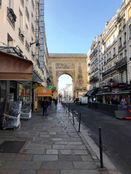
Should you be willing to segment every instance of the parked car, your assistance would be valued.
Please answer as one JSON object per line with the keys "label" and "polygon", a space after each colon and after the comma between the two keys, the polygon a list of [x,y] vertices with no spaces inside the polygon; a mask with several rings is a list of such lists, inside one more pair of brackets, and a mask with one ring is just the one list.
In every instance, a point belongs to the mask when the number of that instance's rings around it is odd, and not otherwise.
{"label": "parked car", "polygon": [[74,103],[79,103],[79,98],[75,98]]}
{"label": "parked car", "polygon": [[88,104],[88,97],[86,96],[81,96],[80,99],[80,104]]}

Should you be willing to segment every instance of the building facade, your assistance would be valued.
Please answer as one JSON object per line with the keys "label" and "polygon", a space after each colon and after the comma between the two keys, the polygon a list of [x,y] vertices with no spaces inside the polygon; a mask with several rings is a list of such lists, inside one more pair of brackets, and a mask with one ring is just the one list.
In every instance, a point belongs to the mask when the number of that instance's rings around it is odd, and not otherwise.
{"label": "building facade", "polygon": [[[0,58],[2,61],[0,64],[2,67],[4,64],[4,68],[0,70],[0,91],[1,95],[0,102],[4,102],[7,98],[9,94],[11,99],[12,100],[21,100],[25,102],[35,103],[35,89],[39,84],[46,87],[47,83],[48,70],[46,60],[47,62],[48,52],[46,42],[45,34],[44,17],[44,6],[43,1],[39,0],[0,0],[0,21],[1,25],[0,30]],[[24,75],[28,68],[25,64],[26,69],[21,69],[22,63],[22,59],[33,67],[30,70],[30,79],[28,74]],[[9,59],[10,61],[3,62]],[[7,74],[11,74],[8,77]],[[2,58],[5,57],[5,60]],[[13,56],[15,57],[13,60]]]}
{"label": "building facade", "polygon": [[131,1],[129,0],[124,0],[121,6],[117,11],[115,15],[111,18],[111,20],[106,23],[103,33],[95,39],[92,44],[90,54],[88,55],[91,61],[90,62],[90,67],[89,65],[90,73],[90,89],[96,87],[100,88],[100,95],[105,95],[107,94],[110,98],[112,97],[108,94],[112,95],[119,94],[119,98],[120,97],[125,93],[127,94],[127,98],[129,98],[131,79],[131,58],[130,60],[131,54]]}

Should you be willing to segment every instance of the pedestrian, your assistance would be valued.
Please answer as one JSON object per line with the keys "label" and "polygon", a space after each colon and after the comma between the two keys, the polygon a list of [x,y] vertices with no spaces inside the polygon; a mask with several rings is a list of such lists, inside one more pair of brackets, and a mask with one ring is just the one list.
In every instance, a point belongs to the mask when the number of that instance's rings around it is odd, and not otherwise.
{"label": "pedestrian", "polygon": [[45,98],[42,103],[43,112],[43,116],[47,116],[48,113],[47,112],[49,104],[48,100],[46,99],[48,98]]}
{"label": "pedestrian", "polygon": [[121,108],[123,109],[127,109],[127,103],[125,98],[123,96],[120,102]]}
{"label": "pedestrian", "polygon": [[54,102],[55,102],[55,107],[57,107],[57,102],[58,102],[56,98]]}

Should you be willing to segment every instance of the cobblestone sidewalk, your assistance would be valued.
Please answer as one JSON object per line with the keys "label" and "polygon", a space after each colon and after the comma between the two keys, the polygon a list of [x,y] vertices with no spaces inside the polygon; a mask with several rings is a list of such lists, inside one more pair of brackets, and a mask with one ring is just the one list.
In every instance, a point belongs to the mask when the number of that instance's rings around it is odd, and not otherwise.
{"label": "cobblestone sidewalk", "polygon": [[103,169],[101,171],[97,160],[92,159],[90,152],[85,145],[76,131],[68,118],[66,113],[62,106],[59,103],[57,109],[54,107],[49,108],[49,112],[47,117],[43,117],[41,113],[34,113],[31,120],[22,121],[22,125],[20,129],[14,130],[8,130],[0,131],[0,144],[5,141],[25,141],[25,143],[21,150],[17,153],[0,153],[0,174],[95,174],[106,173]]}

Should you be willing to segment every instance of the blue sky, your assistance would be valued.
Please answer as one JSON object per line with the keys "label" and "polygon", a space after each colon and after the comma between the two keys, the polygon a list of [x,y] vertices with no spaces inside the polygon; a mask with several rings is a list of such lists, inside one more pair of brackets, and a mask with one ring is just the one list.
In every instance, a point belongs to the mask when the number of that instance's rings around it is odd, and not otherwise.
{"label": "blue sky", "polygon": [[45,0],[45,22],[46,32],[47,44],[49,53],[87,53],[94,38],[96,36],[102,33],[104,29],[105,24],[115,13],[122,3],[122,0]]}

